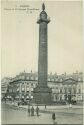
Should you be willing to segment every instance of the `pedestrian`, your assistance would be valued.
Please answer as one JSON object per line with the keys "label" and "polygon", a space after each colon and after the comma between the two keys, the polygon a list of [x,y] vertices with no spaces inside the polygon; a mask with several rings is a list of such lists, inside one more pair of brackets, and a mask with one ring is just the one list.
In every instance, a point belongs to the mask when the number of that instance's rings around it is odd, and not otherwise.
{"label": "pedestrian", "polygon": [[32,105],[31,112],[31,116],[34,116],[34,107]]}
{"label": "pedestrian", "polygon": [[30,106],[28,106],[28,113],[30,117]]}
{"label": "pedestrian", "polygon": [[46,108],[46,103],[45,105],[45,110]]}
{"label": "pedestrian", "polygon": [[72,108],[72,104],[70,103],[69,107]]}
{"label": "pedestrian", "polygon": [[6,102],[6,97],[5,99],[5,104]]}
{"label": "pedestrian", "polygon": [[36,113],[38,117],[39,115],[39,107],[37,105],[36,109]]}
{"label": "pedestrian", "polygon": [[20,104],[18,101],[18,108]]}
{"label": "pedestrian", "polygon": [[56,116],[55,118],[55,113],[52,114],[53,124],[58,124],[55,122]]}

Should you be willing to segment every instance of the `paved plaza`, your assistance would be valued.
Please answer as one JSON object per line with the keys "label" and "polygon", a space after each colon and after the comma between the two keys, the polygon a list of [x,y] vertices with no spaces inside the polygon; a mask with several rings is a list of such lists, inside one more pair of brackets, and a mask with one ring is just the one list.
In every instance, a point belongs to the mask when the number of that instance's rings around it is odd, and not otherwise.
{"label": "paved plaza", "polygon": [[[27,107],[29,106],[21,106],[19,107],[15,105],[7,104],[2,104],[2,123],[5,124],[13,124],[11,123],[16,124],[41,124],[39,123],[46,124],[53,124],[52,115],[53,112],[55,112],[56,116],[56,122],[59,124],[82,124],[83,122],[83,115],[82,117],[83,111],[82,106],[72,106],[72,108],[69,108],[69,107],[65,105],[66,106],[48,106],[47,105],[46,110],[44,106],[39,106],[40,110],[40,116],[36,116],[36,111],[34,116],[29,116],[27,111]],[[36,108],[35,105],[34,108]]]}

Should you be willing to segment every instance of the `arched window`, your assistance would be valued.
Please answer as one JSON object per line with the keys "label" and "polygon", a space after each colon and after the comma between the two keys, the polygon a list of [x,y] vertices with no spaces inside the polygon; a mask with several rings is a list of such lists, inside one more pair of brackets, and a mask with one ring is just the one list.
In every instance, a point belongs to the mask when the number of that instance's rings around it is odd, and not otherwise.
{"label": "arched window", "polygon": [[60,89],[60,93],[62,93],[62,89]]}
{"label": "arched window", "polygon": [[76,93],[76,88],[73,88],[73,91],[75,95]]}
{"label": "arched window", "polygon": [[79,87],[78,93],[80,94],[81,93],[81,89]]}
{"label": "arched window", "polygon": [[63,88],[66,90],[64,90],[66,94],[67,92],[67,88]]}

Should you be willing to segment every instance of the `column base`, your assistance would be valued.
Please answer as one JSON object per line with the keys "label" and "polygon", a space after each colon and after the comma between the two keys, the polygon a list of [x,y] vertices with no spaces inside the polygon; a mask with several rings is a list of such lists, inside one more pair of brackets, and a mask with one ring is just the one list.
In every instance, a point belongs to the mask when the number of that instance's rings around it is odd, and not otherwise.
{"label": "column base", "polygon": [[52,92],[51,88],[50,88],[47,86],[36,86],[38,87],[34,88],[34,102],[37,104],[51,104],[52,102],[52,97],[51,99]]}

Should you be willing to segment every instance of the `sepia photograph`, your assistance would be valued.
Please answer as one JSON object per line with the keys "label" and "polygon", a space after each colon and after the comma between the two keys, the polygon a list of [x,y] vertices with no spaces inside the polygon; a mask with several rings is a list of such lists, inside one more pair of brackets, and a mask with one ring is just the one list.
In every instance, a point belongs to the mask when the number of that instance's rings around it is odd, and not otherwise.
{"label": "sepia photograph", "polygon": [[83,125],[83,92],[84,94],[83,85],[83,27],[83,3],[81,0],[77,1],[72,0],[72,1],[65,0],[59,1],[40,1],[14,0],[16,1],[8,0],[2,0],[1,3],[1,124],[4,125],[26,124],[30,125],[31,124],[64,125]]}

